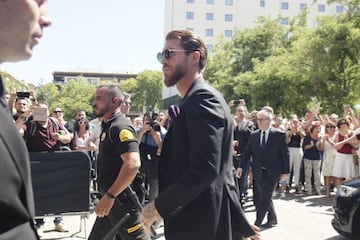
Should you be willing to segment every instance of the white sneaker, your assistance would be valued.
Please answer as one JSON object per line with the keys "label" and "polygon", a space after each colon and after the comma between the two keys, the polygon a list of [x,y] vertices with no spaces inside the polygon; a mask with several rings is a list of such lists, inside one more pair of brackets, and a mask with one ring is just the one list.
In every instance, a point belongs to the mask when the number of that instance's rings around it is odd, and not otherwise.
{"label": "white sneaker", "polygon": [[284,192],[282,192],[280,196],[281,198],[285,198],[286,196]]}
{"label": "white sneaker", "polygon": [[55,231],[60,232],[68,232],[68,230],[66,229],[64,224],[60,222],[61,223],[55,224]]}

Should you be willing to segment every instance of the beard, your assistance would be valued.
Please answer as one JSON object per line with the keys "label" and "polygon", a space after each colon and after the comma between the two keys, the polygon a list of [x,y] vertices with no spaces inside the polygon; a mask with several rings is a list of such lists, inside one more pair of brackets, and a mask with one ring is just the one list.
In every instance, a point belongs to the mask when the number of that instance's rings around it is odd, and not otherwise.
{"label": "beard", "polygon": [[173,86],[182,78],[186,75],[187,71],[186,62],[183,62],[183,63],[176,65],[173,73],[169,75],[164,74],[164,82],[165,86],[169,87]]}
{"label": "beard", "polygon": [[107,106],[101,109],[97,108],[99,107],[93,106],[93,111],[96,117],[102,117],[109,111],[110,107],[108,104]]}

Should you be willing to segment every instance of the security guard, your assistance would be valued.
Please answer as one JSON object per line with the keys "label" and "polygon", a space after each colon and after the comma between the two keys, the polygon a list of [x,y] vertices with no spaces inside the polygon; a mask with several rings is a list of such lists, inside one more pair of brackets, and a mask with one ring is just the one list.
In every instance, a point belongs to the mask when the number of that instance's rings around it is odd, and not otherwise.
{"label": "security guard", "polygon": [[101,197],[95,209],[97,216],[95,223],[89,237],[89,240],[102,240],[128,212],[130,215],[117,231],[117,235],[123,240],[137,239],[146,240],[150,240],[150,236],[146,232],[140,221],[140,212],[136,205],[124,191],[132,182],[136,175],[140,165],[139,149],[135,130],[129,120],[121,114],[120,109],[123,99],[123,93],[119,86],[110,84],[108,85],[102,85],[97,88],[93,102],[93,107],[95,115],[103,118],[102,127],[102,131],[100,136],[99,153],[97,161],[98,180],[99,188],[103,196]]}

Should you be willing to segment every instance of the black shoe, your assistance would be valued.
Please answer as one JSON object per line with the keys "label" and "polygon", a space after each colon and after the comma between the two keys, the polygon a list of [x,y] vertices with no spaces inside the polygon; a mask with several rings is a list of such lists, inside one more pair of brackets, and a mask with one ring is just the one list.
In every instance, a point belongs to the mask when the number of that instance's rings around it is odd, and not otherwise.
{"label": "black shoe", "polygon": [[261,225],[261,227],[266,228],[271,228],[277,225],[277,221],[270,221],[266,222],[266,223]]}

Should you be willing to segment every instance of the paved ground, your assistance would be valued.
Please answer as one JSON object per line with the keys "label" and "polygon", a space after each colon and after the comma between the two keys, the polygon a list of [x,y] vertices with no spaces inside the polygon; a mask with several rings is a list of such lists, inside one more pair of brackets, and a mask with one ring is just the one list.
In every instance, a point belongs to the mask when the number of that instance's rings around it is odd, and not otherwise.
{"label": "paved ground", "polygon": [[[331,221],[333,213],[332,207],[332,202],[333,198],[327,198],[323,196],[307,196],[291,194],[287,194],[286,199],[274,198],[274,202],[278,217],[279,224],[275,227],[261,231],[262,239],[267,240],[345,240],[345,238],[339,236],[335,230],[331,227]],[[46,217],[46,222],[42,239],[77,239],[82,238],[86,239],[91,229],[93,223],[96,215],[92,214],[82,220],[82,229],[80,229],[80,216],[64,216],[64,221],[67,227],[70,231],[67,233],[59,233],[52,231],[53,227],[52,221],[54,217]],[[245,207],[246,214],[250,222],[253,223],[255,219],[255,210],[250,201]],[[166,240],[162,234],[163,229],[157,229],[160,235],[159,240]],[[86,228],[84,227],[85,222]]]}

